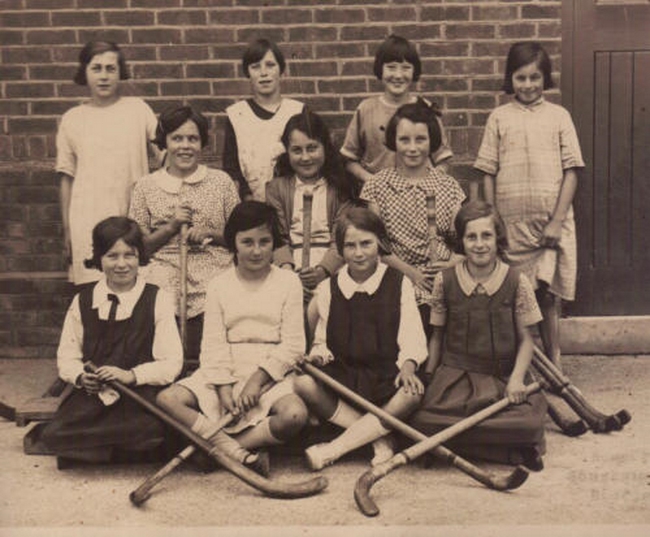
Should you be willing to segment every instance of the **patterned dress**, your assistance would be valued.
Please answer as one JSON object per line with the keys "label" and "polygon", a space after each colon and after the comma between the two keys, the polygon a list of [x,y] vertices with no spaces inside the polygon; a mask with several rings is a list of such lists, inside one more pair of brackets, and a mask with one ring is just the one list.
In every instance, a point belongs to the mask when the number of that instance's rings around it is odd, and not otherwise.
{"label": "patterned dress", "polygon": [[573,209],[570,208],[563,223],[558,250],[540,247],[540,241],[544,228],[549,222],[555,209],[562,184],[564,170],[584,167],[577,135],[569,113],[562,107],[541,99],[529,106],[513,101],[494,110],[488,119],[479,153],[474,166],[485,173],[495,176],[495,203],[506,224],[509,243],[508,262],[526,274],[536,289],[540,280],[546,282],[551,292],[566,300],[574,300],[577,265],[576,236]]}

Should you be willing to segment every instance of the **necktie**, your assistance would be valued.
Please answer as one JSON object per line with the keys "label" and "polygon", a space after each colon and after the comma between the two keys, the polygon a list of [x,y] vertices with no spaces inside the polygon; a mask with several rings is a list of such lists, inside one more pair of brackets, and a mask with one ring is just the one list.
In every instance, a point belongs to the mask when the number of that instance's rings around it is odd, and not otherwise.
{"label": "necktie", "polygon": [[109,324],[115,322],[116,318],[117,307],[119,303],[119,299],[117,295],[110,293],[107,296],[111,304],[109,312],[108,320]]}

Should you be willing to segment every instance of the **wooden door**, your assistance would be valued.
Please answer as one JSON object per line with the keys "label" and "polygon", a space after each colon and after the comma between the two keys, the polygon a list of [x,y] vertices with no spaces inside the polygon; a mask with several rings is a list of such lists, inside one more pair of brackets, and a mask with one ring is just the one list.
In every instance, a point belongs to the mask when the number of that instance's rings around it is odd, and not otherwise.
{"label": "wooden door", "polygon": [[650,0],[563,0],[563,42],[562,92],[564,105],[571,111],[579,136],[586,166],[581,176],[575,203],[578,239],[578,285],[576,302],[570,306],[570,313],[580,315],[650,315]]}

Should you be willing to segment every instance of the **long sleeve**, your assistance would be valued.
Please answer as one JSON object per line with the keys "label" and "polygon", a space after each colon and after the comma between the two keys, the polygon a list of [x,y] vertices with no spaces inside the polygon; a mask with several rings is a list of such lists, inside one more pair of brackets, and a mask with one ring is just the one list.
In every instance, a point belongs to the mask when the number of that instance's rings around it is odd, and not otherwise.
{"label": "long sleeve", "polygon": [[314,298],[318,315],[314,336],[313,344],[309,354],[312,356],[321,356],[327,359],[332,359],[333,355],[327,346],[327,325],[331,300],[331,281],[328,279],[320,283],[316,290]]}
{"label": "long sleeve", "polygon": [[83,353],[82,349],[83,335],[83,327],[79,307],[79,298],[77,294],[73,299],[66,314],[63,326],[57,353],[57,365],[59,376],[64,381],[74,384],[77,378],[83,371]]}
{"label": "long sleeve", "polygon": [[303,292],[300,280],[295,274],[287,272],[283,276],[288,277],[287,291],[281,314],[280,343],[272,348],[265,362],[259,365],[275,380],[279,381],[285,376],[304,352],[305,348],[305,340],[303,310]]}
{"label": "long sleeve", "polygon": [[174,314],[175,308],[172,298],[164,291],[158,290],[155,306],[154,315],[155,328],[152,352],[155,361],[141,364],[132,369],[135,376],[137,385],[162,385],[171,384],[181,371],[183,360],[183,350]]}
{"label": "long sleeve", "polygon": [[400,324],[398,329],[397,340],[399,351],[397,365],[400,369],[406,360],[412,360],[419,365],[426,361],[428,354],[427,343],[425,333],[423,328],[419,311],[417,307],[413,286],[408,278],[403,277],[402,282],[400,306]]}
{"label": "long sleeve", "polygon": [[284,188],[280,181],[290,181],[291,179],[283,177],[277,177],[265,185],[265,192],[266,202],[274,208],[278,216],[280,235],[283,244],[276,248],[273,255],[274,262],[279,266],[285,263],[295,264],[290,244],[291,214],[287,214],[288,206],[292,206],[291,199],[283,199],[283,195],[292,197],[294,192],[294,188]]}
{"label": "long sleeve", "polygon": [[236,135],[230,119],[226,116],[226,122],[224,128],[224,139],[222,163],[224,171],[238,184],[239,194],[242,200],[247,196],[253,194],[242,171],[239,160],[239,155]]}

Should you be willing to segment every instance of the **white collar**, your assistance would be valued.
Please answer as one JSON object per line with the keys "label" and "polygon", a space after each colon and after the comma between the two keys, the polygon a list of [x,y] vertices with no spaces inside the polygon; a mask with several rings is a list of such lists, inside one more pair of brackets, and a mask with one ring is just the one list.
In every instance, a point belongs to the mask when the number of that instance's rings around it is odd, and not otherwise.
{"label": "white collar", "polygon": [[359,283],[355,282],[351,277],[348,271],[348,266],[346,265],[337,273],[337,282],[340,289],[345,298],[349,300],[353,296],[355,292],[364,292],[370,295],[374,294],[380,285],[387,267],[384,263],[379,262],[375,271],[370,277],[363,282]]}
{"label": "white collar", "polygon": [[495,268],[489,277],[485,282],[481,283],[476,282],[469,272],[467,265],[467,261],[465,260],[455,266],[455,270],[459,285],[463,293],[469,297],[473,294],[477,287],[481,286],[488,296],[494,295],[501,287],[507,275],[509,267],[506,263],[497,258]]}
{"label": "white collar", "polygon": [[119,306],[124,312],[128,316],[141,296],[145,286],[145,278],[137,277],[134,287],[129,291],[118,293],[111,290],[108,286],[105,275],[102,276],[95,286],[93,292],[92,309],[98,309],[103,305],[109,302],[108,294],[113,294],[118,296],[119,300]]}
{"label": "white collar", "polygon": [[208,169],[206,165],[199,165],[196,171],[191,175],[182,179],[171,175],[165,168],[159,170],[156,180],[157,185],[163,190],[172,194],[178,194],[183,183],[194,184],[202,181],[206,176]]}

